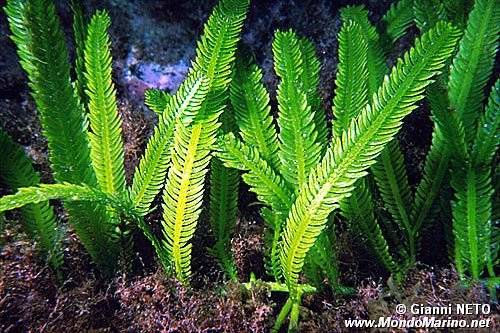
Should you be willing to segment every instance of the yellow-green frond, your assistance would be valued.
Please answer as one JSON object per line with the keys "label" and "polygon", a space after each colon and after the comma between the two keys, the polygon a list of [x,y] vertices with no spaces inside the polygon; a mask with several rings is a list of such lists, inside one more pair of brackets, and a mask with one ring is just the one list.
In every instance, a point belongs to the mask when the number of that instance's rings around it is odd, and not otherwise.
{"label": "yellow-green frond", "polygon": [[217,147],[218,147],[217,156],[228,167],[234,168],[243,171],[249,171],[242,175],[243,180],[249,185],[252,192],[256,193],[260,201],[271,208],[275,212],[283,214],[288,212],[291,207],[294,194],[288,189],[283,178],[270,167],[266,160],[260,157],[259,151],[254,147],[249,146],[234,137],[235,136],[231,133],[219,137]]}
{"label": "yellow-green frond", "polygon": [[173,136],[176,122],[180,119],[187,123],[193,120],[193,114],[197,114],[208,92],[208,80],[203,76],[196,72],[192,72],[181,86],[175,95],[170,98],[168,105],[159,117],[159,122],[148,142],[144,155],[135,171],[133,183],[130,189],[130,196],[135,208],[145,214],[150,210],[150,205],[163,187],[169,164],[170,165]]}
{"label": "yellow-green frond", "polygon": [[92,18],[88,27],[85,51],[85,61],[86,93],[88,97],[89,134],[92,164],[100,187],[104,192],[112,194],[123,194],[125,190],[124,156],[122,138],[122,122],[116,107],[116,92],[111,76],[111,69],[110,42],[107,32],[110,22],[107,12],[97,12]]}
{"label": "yellow-green frond", "polygon": [[271,112],[271,108],[269,104],[269,95],[261,82],[262,78],[262,72],[258,66],[254,64],[251,56],[245,52],[238,52],[235,64],[235,73],[230,86],[230,96],[240,134],[245,143],[258,149],[261,157],[265,159],[275,171],[277,170],[280,163],[278,153],[278,142],[276,130]]}
{"label": "yellow-green frond", "polygon": [[220,125],[217,120],[219,113],[201,120],[196,120],[192,123],[187,125],[180,120],[176,126],[172,154],[172,164],[169,170],[163,197],[163,223],[164,246],[176,276],[182,283],[188,283],[191,275],[191,239],[195,232],[201,208],[205,178],[210,160],[210,152],[215,140],[217,130]]}
{"label": "yellow-green frond", "polygon": [[272,45],[275,62],[274,66],[277,74],[281,79],[278,89],[278,96],[277,96],[279,112],[278,124],[280,128],[279,134],[280,146],[279,144],[280,170],[283,177],[294,190],[298,188],[306,181],[308,170],[320,160],[321,147],[316,141],[318,135],[314,123],[314,114],[307,102],[307,94],[301,82],[297,78],[302,76],[303,70],[303,58],[298,38],[293,31],[282,32],[278,30],[275,34],[275,38]]}
{"label": "yellow-green frond", "polygon": [[[80,185],[68,183],[62,183],[58,184],[40,184],[36,186],[19,188],[15,194],[11,195],[7,195],[0,198],[0,212],[2,212],[22,207],[26,205],[33,204],[59,199],[64,201],[81,202],[93,202],[103,206],[109,206],[130,217],[135,218],[139,216],[127,202],[120,197],[103,192],[96,188],[90,187],[86,185]],[[110,250],[106,248],[102,250]]]}
{"label": "yellow-green frond", "polygon": [[221,0],[215,8],[204,27],[204,31],[200,41],[198,42],[197,55],[193,65],[194,69],[202,73],[209,79],[210,85],[210,92],[200,116],[203,117],[205,113],[212,114],[219,112],[223,109],[228,98],[228,94],[227,87],[231,79],[234,57],[246,13],[249,4],[249,0]]}

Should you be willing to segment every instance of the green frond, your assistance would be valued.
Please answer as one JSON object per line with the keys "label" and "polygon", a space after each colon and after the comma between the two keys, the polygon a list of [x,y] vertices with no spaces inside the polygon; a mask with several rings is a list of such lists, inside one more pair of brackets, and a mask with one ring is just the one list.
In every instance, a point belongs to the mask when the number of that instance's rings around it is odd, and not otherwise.
{"label": "green frond", "polygon": [[152,110],[160,117],[166,109],[169,104],[172,95],[171,95],[160,89],[147,89],[145,93],[145,104]]}
{"label": "green frond", "polygon": [[196,228],[201,209],[205,176],[208,170],[211,148],[215,141],[216,133],[219,126],[218,119],[219,113],[201,120],[197,120],[186,126],[181,119],[176,126],[174,134],[174,143],[172,153],[172,164],[168,172],[167,181],[163,196],[163,232],[164,238],[163,243],[172,266],[178,279],[184,283],[188,283],[191,275],[191,251],[192,245],[190,241]]}
{"label": "green frond", "polygon": [[235,70],[234,76],[230,86],[230,96],[232,105],[234,108],[236,120],[241,137],[246,144],[257,148],[261,157],[266,160],[274,170],[278,170],[280,162],[278,154],[278,142],[276,130],[271,112],[271,108],[269,104],[269,95],[261,82],[262,78],[262,72],[258,66],[254,64],[251,56],[244,52],[239,52],[236,57]]}
{"label": "green frond", "polygon": [[50,160],[55,180],[95,185],[96,181],[91,168],[87,168],[91,163],[85,129],[85,123],[82,110],[74,93],[70,78],[70,67],[67,59],[68,53],[65,44],[65,38],[61,29],[59,18],[56,16],[54,4],[47,0],[33,0],[28,2],[20,1],[16,3],[12,0],[8,7],[7,13],[10,17],[10,27],[14,35],[13,39],[17,44],[23,66],[27,71],[31,89],[36,103],[50,152]]}
{"label": "green frond", "polygon": [[27,1],[9,0],[4,8],[12,35],[10,37],[17,47],[17,53],[19,57],[19,63],[23,69],[25,71],[30,82],[35,80],[36,65],[37,66],[34,54],[33,53],[33,35],[30,29],[30,20],[28,10],[28,5]]}
{"label": "green frond", "polygon": [[302,76],[303,70],[303,58],[298,37],[292,31],[282,32],[278,30],[275,34],[275,38],[272,45],[275,62],[274,66],[277,74],[281,79],[278,89],[278,96],[277,96],[279,112],[278,124],[280,128],[279,135],[280,144],[278,153],[281,161],[280,170],[283,177],[292,188],[297,189],[306,181],[308,170],[319,162],[322,147],[316,141],[318,133],[315,128],[314,119],[314,114],[307,102],[307,94],[301,82],[296,79]]}
{"label": "green frond", "polygon": [[439,0],[420,0],[418,1],[413,1],[413,7],[414,19],[417,26],[421,33],[424,33],[435,26],[439,20],[444,19],[445,14],[444,11],[444,7],[443,3]]}
{"label": "green frond", "polygon": [[371,101],[372,95],[377,91],[383,80],[384,75],[387,73],[387,66],[385,61],[384,50],[381,44],[380,38],[375,28],[373,27],[368,18],[368,12],[361,6],[348,6],[340,10],[341,19],[345,22],[351,20],[358,24],[361,28],[364,41],[368,46],[366,64],[367,62],[368,74],[368,100]]}
{"label": "green frond", "polygon": [[481,167],[490,165],[494,157],[500,143],[500,79],[498,79],[492,88],[484,114],[479,122],[478,128],[472,151],[472,154],[471,158],[473,166]]}
{"label": "green frond", "polygon": [[231,236],[235,229],[237,216],[237,204],[240,175],[238,170],[226,168],[219,159],[213,158],[211,162],[210,185],[210,197],[209,212],[212,231],[216,241],[214,247],[208,249],[210,253],[217,261],[223,272],[231,279],[236,280],[237,276],[236,266],[231,249]]}
{"label": "green frond", "polygon": [[[220,160],[216,157],[211,160],[210,171],[209,215],[213,233],[215,237],[216,243],[209,251],[216,259],[223,272],[231,279],[237,280],[237,275],[236,266],[231,249],[231,236],[235,228],[237,219],[237,214],[238,194],[240,179],[240,171],[234,169],[226,168]],[[222,132],[225,133],[237,130],[233,109],[228,106],[220,118]]]}
{"label": "green frond", "polygon": [[[24,230],[32,237],[40,243],[42,250],[54,268],[57,270],[62,266],[63,260],[63,254],[61,250],[61,237],[54,213],[48,202],[27,205],[21,208],[23,218],[21,222]],[[30,160],[19,146],[15,144],[11,137],[0,128],[0,156],[2,156],[2,162],[0,165],[0,180],[12,190],[17,190],[18,188],[38,185],[40,180],[39,175],[34,169]]]}
{"label": "green frond", "polygon": [[449,108],[449,101],[445,88],[441,86],[439,81],[428,87],[427,92],[427,97],[430,103],[432,115],[431,117],[434,123],[431,146],[427,154],[424,166],[424,175],[416,190],[410,216],[412,222],[412,226],[415,232],[419,232],[424,223],[430,219],[439,208],[439,203],[436,199],[442,193],[444,188],[448,181],[449,175],[449,165],[454,153],[465,157],[465,136],[463,127],[457,117],[456,113]]}
{"label": "green frond", "polygon": [[250,191],[256,193],[260,202],[270,207],[275,214],[287,214],[291,206],[293,198],[293,194],[286,185],[284,179],[271,168],[265,159],[260,157],[259,151],[254,147],[249,146],[239,140],[231,133],[220,136],[218,139],[216,156],[224,163],[226,167],[234,168],[243,171],[248,171],[241,176],[244,182],[250,186]]}
{"label": "green frond", "polygon": [[319,91],[319,81],[320,63],[316,56],[316,52],[315,47],[311,40],[302,37],[299,41],[299,45],[302,55],[302,67],[303,69],[301,78],[304,91],[306,92],[307,102],[314,114],[314,120],[315,128],[318,134],[316,139],[318,144],[326,149],[327,136],[328,136],[326,116],[322,107],[321,98]]}
{"label": "green frond", "polygon": [[500,6],[497,0],[477,0],[467,22],[466,30],[460,42],[459,49],[451,67],[449,77],[449,91],[450,105],[457,110],[459,119],[463,122],[467,143],[474,139],[478,119],[484,98],[483,92],[492,71],[498,47],[498,39],[500,28]]}
{"label": "green frond", "polygon": [[453,228],[455,236],[455,261],[456,267],[462,278],[465,272],[469,272],[474,279],[478,279],[485,268],[490,254],[492,230],[491,211],[491,201],[492,189],[490,168],[475,169],[467,165],[464,169],[454,168],[452,172],[452,185],[456,191],[456,201],[452,203],[453,221]]}
{"label": "green frond", "polygon": [[138,215],[130,204],[121,197],[103,192],[101,190],[85,185],[80,185],[68,183],[61,183],[59,184],[40,184],[36,186],[18,188],[18,191],[12,195],[7,195],[0,198],[0,212],[16,209],[31,204],[36,204],[58,199],[65,201],[82,202],[93,202],[103,206],[108,206],[113,208],[127,216],[136,219]]}
{"label": "green frond", "polygon": [[311,170],[307,183],[303,185],[297,198],[287,218],[280,255],[284,276],[292,298],[297,298],[299,276],[307,253],[314,243],[324,227],[328,216],[337,206],[340,199],[349,196],[355,181],[363,176],[383,149],[386,143],[392,139],[401,126],[402,119],[416,107],[415,103],[422,98],[423,90],[431,82],[431,78],[442,68],[446,59],[450,56],[458,37],[458,31],[446,24],[439,24],[422,37],[421,40],[417,40],[414,48],[404,55],[403,60],[399,60],[390,77],[386,77],[383,84],[374,98],[372,106],[368,105],[341,138],[337,138],[327,151],[320,164]]}
{"label": "green frond", "polygon": [[159,117],[158,125],[148,142],[144,155],[135,171],[135,175],[130,190],[130,196],[135,208],[140,211],[145,215],[149,212],[151,203],[163,187],[168,168],[170,164],[173,136],[176,120],[181,119],[186,122],[192,121],[193,115],[197,113],[208,92],[208,80],[203,76],[196,72],[192,72],[181,86],[175,95],[170,98],[168,105]]}
{"label": "green frond", "polygon": [[86,85],[86,80],[84,75],[85,69],[85,61],[84,57],[85,47],[85,42],[87,38],[87,30],[89,22],[89,19],[84,6],[81,0],[72,0],[71,4],[71,8],[73,15],[73,29],[76,46],[75,70],[76,76],[75,89],[82,105],[86,105],[88,101],[85,93]]}
{"label": "green frond", "polygon": [[390,142],[381,154],[378,161],[371,169],[382,199],[393,218],[398,225],[400,229],[406,231],[407,233],[411,232],[411,226],[409,216],[413,199],[406,172],[403,155],[400,149],[398,141],[396,140]]}
{"label": "green frond", "polygon": [[110,42],[107,33],[110,23],[109,17],[106,12],[97,12],[92,18],[88,27],[85,51],[85,74],[87,88],[86,93],[88,97],[89,135],[89,142],[91,149],[92,164],[100,187],[104,192],[112,194],[123,194],[125,190],[124,156],[122,138],[122,122],[116,107],[116,92],[111,76],[111,69]]}
{"label": "green frond", "polygon": [[348,128],[352,119],[357,117],[368,102],[368,80],[367,55],[368,45],[363,37],[360,25],[355,22],[349,20],[344,22],[338,35],[339,46],[338,49],[338,56],[339,60],[336,81],[335,96],[333,100],[333,113],[336,119],[332,124],[333,132],[333,137],[340,137],[343,131]]}
{"label": "green frond", "polygon": [[463,31],[466,25],[467,20],[468,16],[474,5],[475,0],[447,0],[443,2],[444,8],[444,12],[446,21],[451,23],[455,26],[459,28]]}
{"label": "green frond", "polygon": [[384,32],[385,36],[387,36],[392,43],[393,43],[403,36],[407,29],[413,24],[414,20],[413,4],[413,0],[400,0],[396,3],[392,3],[389,9],[386,13],[382,18],[380,22],[380,30]]}
{"label": "green frond", "polygon": [[231,80],[234,57],[247,9],[249,4],[249,0],[220,0],[204,27],[204,31],[200,41],[198,43],[196,59],[193,64],[194,70],[201,72],[210,80],[210,91],[203,106],[200,117],[204,117],[205,113],[211,115],[222,111],[226,104],[229,95],[227,87]]}

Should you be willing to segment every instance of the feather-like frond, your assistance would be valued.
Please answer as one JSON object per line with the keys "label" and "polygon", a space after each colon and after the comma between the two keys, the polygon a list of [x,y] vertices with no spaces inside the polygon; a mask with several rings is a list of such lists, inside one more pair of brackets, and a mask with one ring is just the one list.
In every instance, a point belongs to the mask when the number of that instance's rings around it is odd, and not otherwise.
{"label": "feather-like frond", "polygon": [[125,191],[124,154],[123,150],[121,120],[116,107],[116,92],[111,76],[111,67],[110,42],[107,32],[110,22],[109,17],[106,12],[97,12],[92,18],[88,27],[87,38],[85,45],[85,61],[86,93],[88,97],[89,133],[89,139],[92,163],[100,188],[106,193],[122,195]]}
{"label": "feather-like frond", "polygon": [[276,130],[271,112],[271,108],[269,104],[269,95],[261,82],[262,78],[262,72],[258,66],[254,64],[251,56],[247,53],[243,52],[239,52],[236,57],[235,72],[233,79],[230,86],[230,94],[231,102],[235,112],[235,116],[241,137],[246,144],[257,148],[261,157],[266,160],[274,170],[278,170],[280,162],[278,154],[278,142]]}
{"label": "feather-like frond", "polygon": [[191,124],[185,125],[181,119],[176,126],[174,137],[174,144],[172,152],[172,165],[169,170],[163,197],[163,224],[164,245],[177,278],[184,283],[188,283],[191,275],[191,250],[192,246],[190,242],[195,230],[201,210],[204,182],[210,160],[210,155],[211,148],[214,143],[217,130],[220,125],[217,121],[219,114],[215,114],[202,120],[196,120]]}
{"label": "feather-like frond", "polygon": [[345,129],[347,129],[352,119],[357,117],[368,102],[368,80],[367,55],[368,45],[363,37],[360,25],[353,21],[344,21],[338,36],[339,43],[338,54],[339,59],[337,76],[335,82],[336,86],[335,91],[335,96],[333,100],[333,113],[336,119],[332,124],[333,132],[333,137],[340,137]]}
{"label": "feather-like frond", "polygon": [[88,101],[85,91],[86,87],[86,79],[84,75],[85,69],[85,58],[84,54],[85,50],[85,42],[87,38],[87,31],[89,22],[88,17],[83,4],[81,0],[72,0],[71,5],[71,9],[73,13],[73,29],[76,47],[75,72],[76,74],[75,89],[82,105],[86,105]]}
{"label": "feather-like frond", "polygon": [[[70,67],[68,61],[68,53],[65,46],[65,39],[53,2],[46,0],[18,1],[11,0],[9,4],[12,9],[7,11],[11,21],[10,26],[19,49],[18,53],[30,80],[29,84],[38,109],[40,120],[49,146],[51,167],[54,172],[54,177],[57,182],[67,182],[97,186],[97,180],[92,168],[86,129],[86,119],[70,80]],[[116,256],[119,252],[116,248],[115,237],[110,236],[117,226],[112,223],[105,209],[90,202],[68,202],[65,206],[70,215],[70,219],[81,241],[94,260],[105,273],[111,275],[116,264]]]}
{"label": "feather-like frond", "polygon": [[467,22],[466,30],[460,42],[459,49],[450,70],[448,87],[449,91],[450,105],[457,110],[459,119],[462,121],[468,143],[475,137],[476,126],[484,96],[484,89],[492,72],[495,56],[497,52],[500,27],[500,6],[497,0],[477,0]]}
{"label": "feather-like frond", "polygon": [[372,165],[375,159],[400,128],[402,119],[415,108],[415,102],[421,99],[424,88],[431,82],[431,78],[443,67],[446,59],[450,56],[458,37],[458,31],[450,26],[443,24],[439,24],[416,42],[415,47],[405,54],[392,71],[390,77],[386,77],[383,84],[374,98],[371,106],[367,106],[344,134],[342,138],[337,138],[327,152],[319,165],[311,170],[307,183],[303,185],[299,194],[287,218],[285,231],[283,237],[283,245],[280,253],[284,276],[292,298],[297,297],[297,287],[299,276],[307,253],[324,227],[328,216],[338,205],[340,199],[348,196],[353,187],[354,182],[366,174],[366,169]]}
{"label": "feather-like frond", "polygon": [[[60,268],[63,262],[63,254],[61,250],[61,237],[54,213],[48,202],[42,202],[42,203],[26,205],[20,209],[23,216],[22,223],[23,228],[31,237],[40,242],[42,250],[56,270]],[[15,144],[11,137],[0,128],[0,156],[2,156],[2,163],[0,163],[0,180],[12,190],[17,190],[18,188],[38,185],[40,180],[39,175],[34,169],[30,160],[19,146]]]}
{"label": "feather-like frond", "polygon": [[413,229],[418,232],[424,224],[434,213],[439,207],[438,203],[436,199],[442,191],[445,185],[449,180],[449,163],[454,153],[463,156],[465,155],[465,140],[463,127],[457,117],[456,113],[449,109],[449,101],[445,90],[438,82],[428,87],[427,93],[431,108],[434,125],[431,147],[427,154],[424,167],[424,176],[417,188],[410,215]]}
{"label": "feather-like frond", "polygon": [[4,8],[12,35],[10,37],[17,47],[17,53],[19,57],[19,63],[27,75],[30,82],[35,81],[36,68],[37,64],[33,52],[33,34],[30,29],[30,20],[28,10],[28,5],[27,1],[17,1],[9,0]]}
{"label": "feather-like frond", "polygon": [[280,260],[279,255],[280,239],[282,227],[284,223],[284,218],[282,214],[275,214],[272,210],[267,207],[263,207],[261,210],[261,215],[265,222],[268,228],[264,230],[265,237],[264,239],[266,246],[263,251],[265,255],[264,260],[264,266],[268,275],[274,277],[275,281],[280,282],[283,280]]}
{"label": "feather-like frond", "polygon": [[135,207],[145,215],[150,210],[150,206],[154,199],[158,194],[163,186],[171,158],[173,135],[176,121],[182,117],[185,121],[192,121],[192,116],[200,107],[208,91],[208,80],[198,73],[192,72],[181,86],[175,95],[170,98],[167,106],[159,117],[159,122],[148,142],[145,153],[136,169],[133,183],[130,189],[130,196]]}
{"label": "feather-like frond", "polygon": [[[346,53],[344,57],[352,61],[357,59],[357,63],[366,64],[368,70],[365,77],[359,79],[368,81],[368,85],[363,87],[362,83],[357,82],[358,78],[358,72],[347,73],[350,77],[348,82],[352,85],[345,85],[346,90],[338,93],[356,94],[356,107],[363,106],[370,100],[384,73],[386,66],[383,60],[384,53],[377,33],[368,20],[366,11],[359,7],[349,7],[342,14],[343,18],[355,20],[349,25],[353,25],[352,38],[360,39]],[[381,154],[379,162],[373,166],[372,170],[385,203],[387,204],[391,212],[395,214],[394,218],[405,225],[404,230],[409,231],[408,209],[411,203],[411,193],[408,182],[402,153],[397,142],[390,142],[388,147]],[[352,202],[359,199],[365,199],[369,201],[363,194],[365,189],[359,188],[359,194],[356,188],[353,192],[354,197],[347,200]],[[374,228],[375,221],[372,215],[366,216],[357,216],[356,221],[365,218],[370,218],[365,227]],[[339,33],[339,61],[341,53],[341,44],[355,43],[347,41],[342,43]],[[357,47],[364,44],[368,50],[364,53],[358,51]],[[338,129],[339,134],[349,126],[344,123]],[[356,27],[365,27],[366,31],[363,36]],[[339,76],[346,75],[341,72],[344,68],[339,65]],[[348,202],[344,205],[344,212],[350,215],[346,206]],[[360,111],[355,111],[350,116],[357,116]],[[361,187],[367,185],[359,183],[355,187]],[[384,250],[378,254],[385,257]],[[361,204],[367,205],[368,201]],[[345,31],[349,31],[348,25]],[[362,212],[355,215],[363,215]],[[384,242],[380,238],[379,243]]]}
{"label": "feather-like frond", "polygon": [[213,158],[211,162],[210,185],[210,197],[209,212],[212,229],[216,242],[213,247],[208,249],[211,255],[215,257],[223,272],[231,279],[236,280],[237,276],[236,266],[231,249],[231,236],[235,228],[237,216],[237,204],[240,175],[238,170],[226,168],[219,159]]}
{"label": "feather-like frond", "polygon": [[494,192],[492,181],[492,169],[491,165],[500,142],[500,79],[493,88],[484,114],[480,122],[470,158],[466,159],[465,155],[454,159],[454,166],[452,170],[452,185],[456,191],[455,195],[456,199],[452,206],[453,220],[453,227],[455,239],[455,258],[457,269],[463,277],[464,272],[469,272],[474,279],[478,279],[487,267],[490,275],[494,274],[493,263],[497,261],[498,248],[495,244],[496,238],[492,207],[492,196]]}
{"label": "feather-like frond", "polygon": [[[209,213],[212,229],[216,242],[214,247],[208,249],[211,255],[215,257],[221,268],[224,273],[233,280],[237,280],[236,264],[231,249],[231,237],[236,225],[237,217],[238,192],[240,180],[240,171],[230,168],[226,168],[220,160],[216,157],[211,160],[210,171],[210,192]],[[232,107],[227,107],[220,118],[222,132],[226,133],[237,130],[234,113]]]}
{"label": "feather-like frond", "polygon": [[54,172],[54,178],[58,181],[70,181],[76,183],[84,183],[95,185],[96,181],[91,168],[87,168],[91,163],[85,129],[85,123],[82,111],[73,90],[70,79],[70,67],[67,59],[68,53],[65,44],[65,38],[61,29],[60,21],[55,12],[55,6],[51,1],[43,0],[34,0],[29,2],[19,1],[10,1],[7,12],[10,17],[10,26],[14,36],[13,40],[17,43],[21,62],[27,71],[33,93],[49,148],[51,165]]}
{"label": "feather-like frond", "polygon": [[384,75],[387,73],[387,67],[384,54],[379,35],[368,19],[368,12],[361,6],[349,6],[341,9],[340,13],[341,17],[344,22],[351,20],[358,24],[361,28],[363,38],[368,46],[367,55],[368,83],[368,100],[371,101],[371,97],[378,89],[383,80]]}
{"label": "feather-like frond", "polygon": [[281,79],[278,89],[278,96],[277,96],[279,112],[278,124],[280,128],[279,135],[279,156],[281,161],[280,172],[289,185],[297,190],[306,180],[308,170],[320,160],[321,147],[316,141],[318,133],[315,128],[313,111],[307,101],[307,94],[302,84],[297,78],[302,76],[303,70],[303,58],[298,38],[293,31],[282,32],[278,30],[275,34],[275,38],[272,45],[275,62],[274,66],[277,74]]}
{"label": "feather-like frond", "polygon": [[411,191],[408,180],[404,162],[404,159],[397,140],[390,142],[381,154],[378,162],[372,167],[372,171],[382,198],[387,208],[395,221],[399,226],[401,230],[408,232],[412,231],[409,216],[413,200]]}
{"label": "feather-like frond", "polygon": [[327,136],[328,136],[326,116],[321,103],[321,97],[319,91],[319,81],[320,63],[316,56],[316,52],[315,47],[311,40],[304,37],[299,40],[299,45],[302,55],[302,67],[303,69],[301,78],[304,91],[306,92],[307,102],[310,107],[314,115],[314,121],[316,132],[318,133],[316,139],[318,144],[326,149]]}
{"label": "feather-like frond", "polygon": [[[391,213],[395,213],[395,219],[399,221],[403,220],[404,226],[409,226],[408,215],[408,211],[411,200],[411,195],[402,153],[397,142],[391,142],[387,148],[382,152],[378,162],[372,169],[375,178],[378,186],[382,194],[385,204],[389,206]],[[360,25],[364,34],[363,37],[368,47],[366,55],[366,62],[368,70],[368,89],[366,90],[368,101],[372,101],[372,96],[377,90],[382,81],[384,74],[387,70],[384,57],[384,50],[381,44],[381,40],[375,28],[371,26],[367,16],[367,11],[359,7],[348,7],[340,13],[344,20],[350,19]],[[394,20],[394,25],[387,27],[387,31],[391,37],[391,29],[402,29],[403,23],[408,17],[408,1],[404,0],[399,2],[395,7],[394,4],[386,15],[386,24],[390,20]],[[401,33],[405,30],[400,30]],[[412,10],[410,2],[410,9]]]}
{"label": "feather-like frond", "polygon": [[489,167],[485,168],[477,169],[467,165],[464,169],[454,168],[452,172],[452,185],[456,191],[456,201],[452,203],[453,223],[453,228],[455,236],[455,265],[462,277],[465,272],[469,272],[474,279],[478,279],[485,268],[490,254],[492,230],[491,211],[491,196],[493,191],[491,181],[491,172]]}
{"label": "feather-like frond", "polygon": [[227,87],[231,80],[232,70],[234,60],[234,56],[249,3],[249,0],[221,0],[214,10],[208,21],[205,25],[203,35],[198,43],[196,59],[193,64],[194,70],[201,72],[210,80],[210,90],[199,117],[204,117],[204,114],[213,114],[222,111],[228,99],[228,91]]}
{"label": "feather-like frond", "polygon": [[204,32],[198,45],[196,58],[193,64],[193,70],[200,73],[206,77],[209,83],[209,89],[200,109],[190,116],[182,117],[177,121],[174,133],[174,142],[172,152],[172,165],[168,173],[168,179],[164,193],[164,210],[163,233],[165,238],[163,242],[171,265],[178,279],[188,284],[191,273],[191,251],[192,245],[190,241],[194,233],[201,209],[201,205],[204,189],[204,180],[211,157],[210,153],[216,138],[216,132],[220,125],[218,118],[223,111],[229,96],[229,86],[235,53],[249,2],[245,0],[222,0],[214,9],[212,14],[204,28]]}

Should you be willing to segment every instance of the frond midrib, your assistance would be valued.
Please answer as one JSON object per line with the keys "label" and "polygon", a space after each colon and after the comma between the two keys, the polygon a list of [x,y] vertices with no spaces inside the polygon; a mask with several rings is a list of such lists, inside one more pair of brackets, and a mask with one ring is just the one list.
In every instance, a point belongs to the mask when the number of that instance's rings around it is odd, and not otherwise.
{"label": "frond midrib", "polygon": [[177,199],[177,206],[174,225],[173,244],[173,252],[176,274],[181,281],[185,281],[184,270],[181,263],[182,254],[181,243],[181,238],[184,225],[183,225],[185,214],[185,209],[187,197],[191,181],[191,176],[196,158],[196,154],[202,130],[203,130],[203,123],[193,124],[193,127],[186,152],[186,159],[182,169],[182,177],[179,189],[179,193]]}

